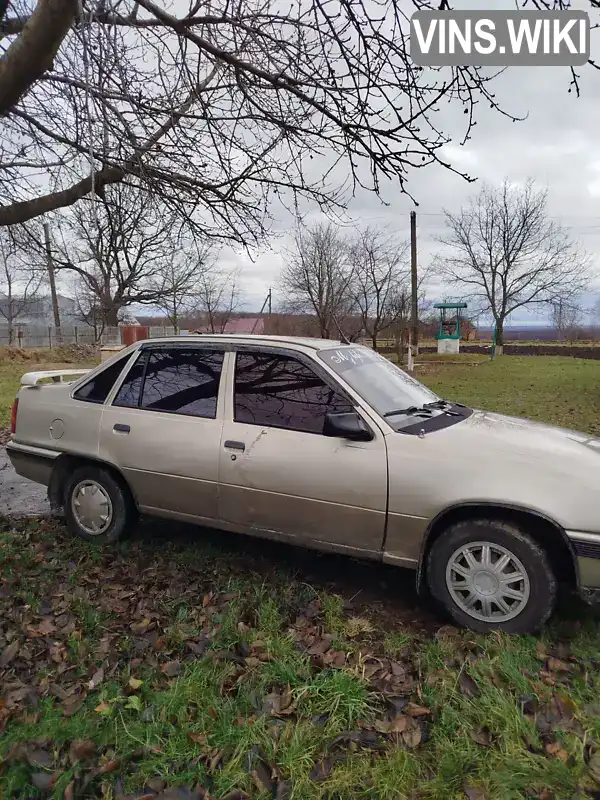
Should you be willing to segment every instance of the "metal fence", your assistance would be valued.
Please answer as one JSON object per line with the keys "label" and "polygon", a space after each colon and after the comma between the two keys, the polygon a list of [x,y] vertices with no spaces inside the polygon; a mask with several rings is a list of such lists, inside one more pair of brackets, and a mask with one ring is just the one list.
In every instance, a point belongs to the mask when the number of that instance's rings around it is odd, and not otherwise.
{"label": "metal fence", "polygon": [[[103,346],[118,345],[122,343],[122,328],[116,327],[105,328],[99,338],[92,327],[86,326],[74,326],[66,325],[61,327],[59,336],[55,327],[51,326],[27,325],[14,327],[12,346],[24,348],[52,348],[61,345],[96,345]],[[176,333],[174,327],[152,326],[148,328],[150,337],[172,336]],[[8,326],[0,324],[0,347],[9,346]]]}

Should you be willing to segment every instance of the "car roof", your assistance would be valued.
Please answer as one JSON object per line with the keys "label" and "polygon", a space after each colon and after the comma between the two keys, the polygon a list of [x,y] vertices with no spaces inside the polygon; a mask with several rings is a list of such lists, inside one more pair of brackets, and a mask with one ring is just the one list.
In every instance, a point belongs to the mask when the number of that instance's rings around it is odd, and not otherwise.
{"label": "car roof", "polygon": [[[144,342],[159,343],[175,342],[180,343],[188,341],[193,342],[205,342],[209,341],[238,343],[252,343],[275,346],[282,345],[294,345],[317,350],[328,349],[334,347],[346,346],[338,340],[303,337],[268,335],[238,334],[189,334],[189,335],[154,338],[144,340]],[[356,344],[352,346],[360,346]]]}

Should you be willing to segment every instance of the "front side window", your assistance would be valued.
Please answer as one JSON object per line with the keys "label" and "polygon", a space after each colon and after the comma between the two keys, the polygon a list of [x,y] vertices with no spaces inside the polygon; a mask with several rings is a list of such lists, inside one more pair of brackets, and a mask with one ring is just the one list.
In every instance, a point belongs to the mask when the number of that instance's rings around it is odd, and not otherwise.
{"label": "front side window", "polygon": [[148,410],[161,411],[208,418],[215,418],[219,387],[223,361],[223,352],[206,350],[197,348],[173,348],[173,350],[163,349],[143,353],[134,365],[117,394],[114,404],[121,406],[138,407]]}
{"label": "front side window", "polygon": [[245,423],[322,434],[326,413],[351,412],[353,408],[347,399],[340,395],[307,366],[295,358],[283,355],[254,352],[238,352],[236,356],[235,385],[235,421]]}
{"label": "front side window", "polygon": [[105,369],[100,372],[82,386],[74,393],[73,397],[79,400],[100,404],[104,403],[114,384],[118,378],[130,357],[131,353],[119,359]]}

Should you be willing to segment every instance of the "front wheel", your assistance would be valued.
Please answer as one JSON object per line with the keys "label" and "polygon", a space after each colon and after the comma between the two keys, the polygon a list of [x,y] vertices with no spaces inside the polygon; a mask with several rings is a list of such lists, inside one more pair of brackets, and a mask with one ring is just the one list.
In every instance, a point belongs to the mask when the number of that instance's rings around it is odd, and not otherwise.
{"label": "front wheel", "polygon": [[136,509],[128,491],[107,469],[90,465],[77,468],[70,477],[65,488],[64,507],[67,525],[70,531],[84,539],[101,544],[107,544],[118,540],[136,520]]}
{"label": "front wheel", "polygon": [[428,585],[434,598],[442,604],[458,624],[484,634],[493,629],[520,634],[534,632],[542,626],[552,614],[556,599],[556,580],[546,553],[529,535],[515,525],[496,520],[476,519],[457,523],[448,528],[435,542],[430,551],[427,564]]}

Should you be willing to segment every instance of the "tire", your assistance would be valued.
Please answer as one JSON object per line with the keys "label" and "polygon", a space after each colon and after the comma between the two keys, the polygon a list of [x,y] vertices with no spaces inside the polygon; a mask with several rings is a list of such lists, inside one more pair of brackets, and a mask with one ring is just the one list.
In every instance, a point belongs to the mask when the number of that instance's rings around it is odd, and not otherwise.
{"label": "tire", "polygon": [[[552,615],[556,603],[557,583],[546,553],[530,536],[514,524],[492,519],[476,519],[457,523],[449,527],[432,545],[427,561],[427,580],[432,595],[449,613],[456,623],[480,633],[496,630],[517,634],[536,632]],[[510,559],[503,568],[499,562],[509,555]],[[523,580],[505,578],[523,574]],[[484,566],[484,553],[489,556]],[[482,545],[491,545],[486,551]],[[495,599],[503,602],[503,608]]]}
{"label": "tire", "polygon": [[68,529],[77,536],[100,545],[105,545],[116,541],[137,522],[137,510],[128,489],[107,469],[93,465],[78,467],[67,480],[64,493],[64,509]]}

